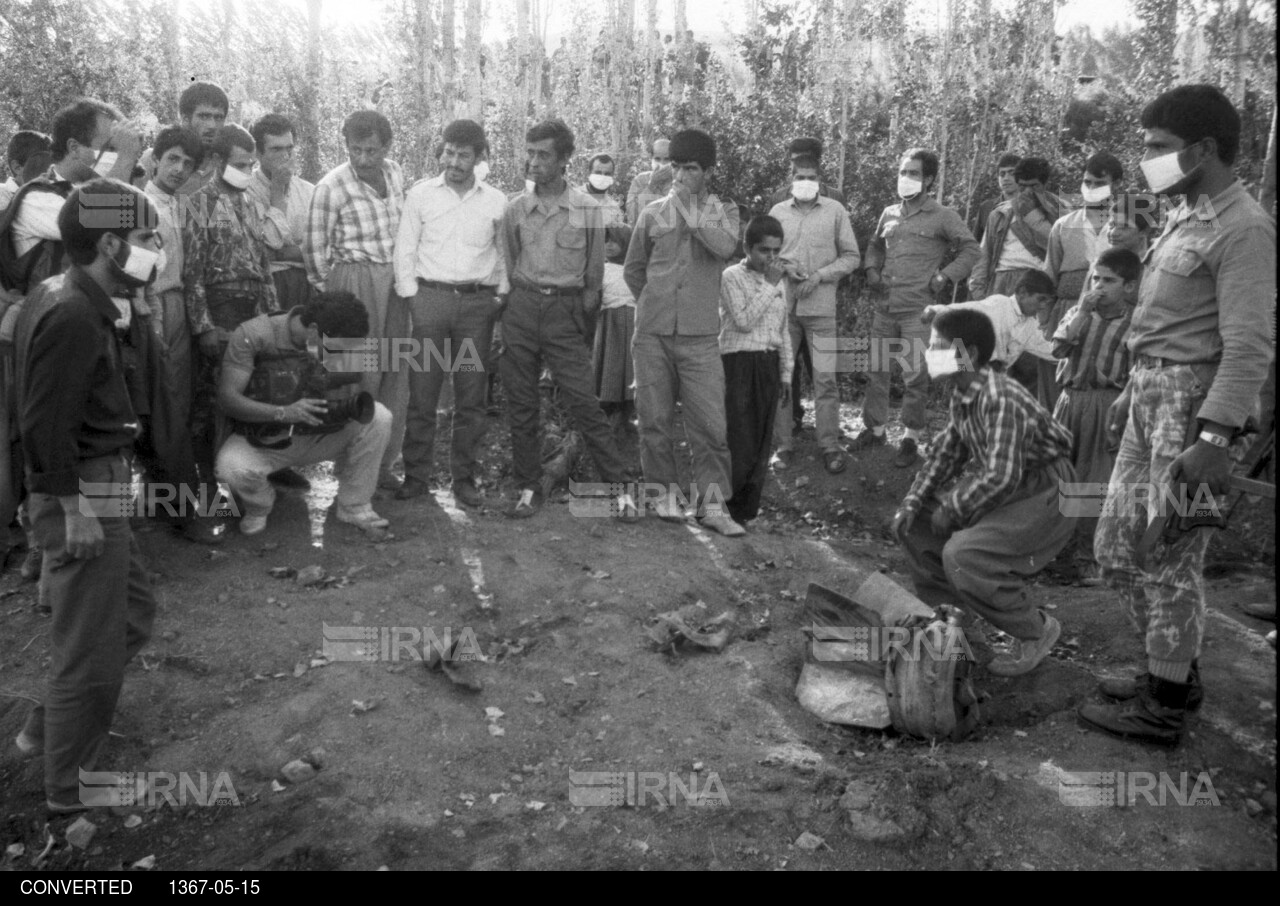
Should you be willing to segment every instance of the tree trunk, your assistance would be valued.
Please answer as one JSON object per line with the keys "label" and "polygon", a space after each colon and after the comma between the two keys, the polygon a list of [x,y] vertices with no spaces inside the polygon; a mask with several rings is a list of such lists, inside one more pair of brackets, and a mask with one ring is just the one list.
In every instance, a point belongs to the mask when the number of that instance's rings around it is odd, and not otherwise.
{"label": "tree trunk", "polygon": [[656,89],[655,62],[661,51],[656,34],[657,28],[657,0],[646,0],[646,23],[644,41],[645,71],[642,83],[643,98],[642,103],[642,142],[646,150],[650,147],[654,137],[653,98]]}
{"label": "tree trunk", "polygon": [[458,100],[457,81],[456,40],[456,7],[455,0],[441,0],[441,15],[440,30],[441,42],[440,61],[442,72],[442,84],[440,109],[442,121],[446,122],[454,117]]}
{"label": "tree trunk", "polygon": [[1275,220],[1276,214],[1275,210],[1277,187],[1277,116],[1280,108],[1275,108],[1273,114],[1271,132],[1265,161],[1259,201],[1264,210]]}
{"label": "tree trunk", "polygon": [[477,122],[483,123],[483,108],[484,96],[480,66],[480,58],[482,43],[482,0],[466,0],[465,14],[464,61],[464,78],[465,116]]}
{"label": "tree trunk", "polygon": [[308,0],[308,35],[306,57],[306,72],[307,84],[300,116],[298,141],[301,159],[301,176],[314,183],[321,177],[319,117],[319,88],[322,80],[321,33],[322,0]]}
{"label": "tree trunk", "polygon": [[515,113],[512,126],[514,133],[511,146],[516,149],[524,149],[523,141],[529,117],[529,100],[534,75],[531,68],[530,27],[531,9],[529,0],[516,0],[516,27],[517,85]]}
{"label": "tree trunk", "polygon": [[1237,106],[1242,108],[1245,104],[1246,74],[1248,63],[1248,39],[1249,17],[1247,0],[1238,0],[1235,16],[1235,28],[1236,44],[1234,58],[1234,83],[1231,98]]}

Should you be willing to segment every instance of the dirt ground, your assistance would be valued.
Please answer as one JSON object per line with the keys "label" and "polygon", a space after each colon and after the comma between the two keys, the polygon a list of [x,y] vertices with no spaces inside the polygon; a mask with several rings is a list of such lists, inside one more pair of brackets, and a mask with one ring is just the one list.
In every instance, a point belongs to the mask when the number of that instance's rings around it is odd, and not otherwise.
{"label": "dirt ground", "polygon": [[[323,518],[333,486],[323,469],[312,469],[313,495],[283,494],[265,534],[205,549],[158,531],[142,534],[161,608],[153,642],[128,669],[106,769],[229,776],[240,806],[165,805],[129,815],[93,812],[97,833],[84,850],[61,847],[43,867],[116,868],[153,855],[157,869],[712,868],[1276,869],[1276,655],[1262,638],[1271,626],[1241,614],[1241,603],[1274,599],[1274,515],[1257,505],[1216,541],[1208,588],[1211,611],[1202,668],[1208,698],[1185,743],[1173,752],[1128,744],[1079,729],[1074,708],[1093,697],[1096,675],[1122,673],[1141,661],[1141,645],[1106,589],[1040,584],[1034,592],[1064,625],[1063,640],[1037,672],[1019,679],[981,678],[983,726],[969,741],[935,743],[822,723],[797,705],[794,692],[802,660],[801,607],[810,581],[847,591],[851,566],[878,567],[910,587],[886,524],[910,480],[885,447],[853,459],[844,475],[826,475],[809,432],[798,445],[799,465],[768,489],[765,514],[740,541],[649,518],[634,526],[571,515],[563,498],[525,522],[500,513],[509,460],[505,423],[493,419],[484,458],[487,509],[462,512],[447,493],[410,502],[377,500],[396,537],[378,544]],[[44,844],[40,761],[21,761],[11,744],[48,665],[48,620],[36,608],[35,587],[9,572],[0,584],[0,813],[9,869],[28,870]],[[474,668],[485,690],[469,695],[416,662],[323,662],[323,625],[469,629],[487,657]],[[1207,775],[1217,804],[1081,807],[1063,803],[1058,782],[1063,771]],[[655,650],[642,631],[652,615],[694,602],[736,615],[734,639],[722,653]],[[575,807],[570,771],[673,773],[709,803],[700,807],[662,790],[632,807]],[[272,568],[315,566],[333,579],[319,588],[272,576]],[[282,766],[307,756],[321,767],[313,779],[280,784]],[[861,427],[846,406],[847,434]],[[447,427],[436,460],[447,462]]]}

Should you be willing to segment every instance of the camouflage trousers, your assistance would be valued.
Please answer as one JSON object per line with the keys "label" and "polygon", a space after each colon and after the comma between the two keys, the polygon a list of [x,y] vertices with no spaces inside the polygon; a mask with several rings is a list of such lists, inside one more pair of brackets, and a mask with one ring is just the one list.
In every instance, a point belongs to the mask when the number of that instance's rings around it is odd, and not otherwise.
{"label": "camouflage trousers", "polygon": [[[1127,425],[1109,482],[1107,495],[1094,537],[1094,552],[1107,585],[1117,591],[1137,631],[1143,636],[1152,674],[1181,683],[1192,660],[1199,656],[1205,628],[1206,610],[1203,589],[1203,564],[1212,529],[1198,529],[1184,534],[1171,544],[1156,546],[1150,571],[1143,571],[1136,561],[1136,549],[1149,521],[1148,499],[1152,506],[1165,505],[1173,499],[1169,481],[1169,465],[1185,449],[1189,422],[1202,403],[1213,374],[1213,366],[1189,365],[1158,367],[1136,365],[1130,377],[1131,399]],[[1238,440],[1231,447],[1232,460],[1239,461],[1248,445]]]}

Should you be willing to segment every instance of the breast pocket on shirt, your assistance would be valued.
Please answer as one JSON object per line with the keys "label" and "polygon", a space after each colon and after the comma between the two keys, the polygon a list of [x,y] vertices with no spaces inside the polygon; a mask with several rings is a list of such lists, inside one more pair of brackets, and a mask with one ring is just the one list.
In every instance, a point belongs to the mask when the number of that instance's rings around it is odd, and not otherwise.
{"label": "breast pocket on shirt", "polygon": [[573,272],[580,271],[584,266],[587,241],[586,232],[581,228],[569,226],[561,228],[556,235],[556,261],[559,270]]}
{"label": "breast pocket on shirt", "polygon": [[1154,261],[1157,282],[1156,295],[1164,304],[1176,306],[1194,301],[1193,294],[1186,292],[1187,282],[1192,280],[1203,274],[1204,263],[1202,258],[1192,250],[1180,249],[1161,254]]}

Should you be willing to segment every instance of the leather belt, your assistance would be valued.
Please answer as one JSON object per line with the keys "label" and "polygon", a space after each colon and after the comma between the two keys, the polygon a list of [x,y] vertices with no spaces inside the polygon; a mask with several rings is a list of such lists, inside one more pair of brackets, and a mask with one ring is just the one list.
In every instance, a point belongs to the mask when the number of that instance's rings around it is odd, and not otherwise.
{"label": "leather belt", "polygon": [[516,284],[517,288],[545,296],[580,296],[585,290],[581,287],[566,287],[542,286],[523,284]]}
{"label": "leather belt", "polygon": [[418,284],[427,288],[456,293],[461,295],[476,294],[484,294],[493,295],[497,293],[497,285],[483,284],[477,282],[469,283],[451,283],[418,278]]}
{"label": "leather belt", "polygon": [[1164,368],[1182,366],[1210,365],[1217,366],[1219,361],[1206,361],[1180,362],[1169,359],[1141,354],[1133,356],[1133,367],[1156,368]]}

